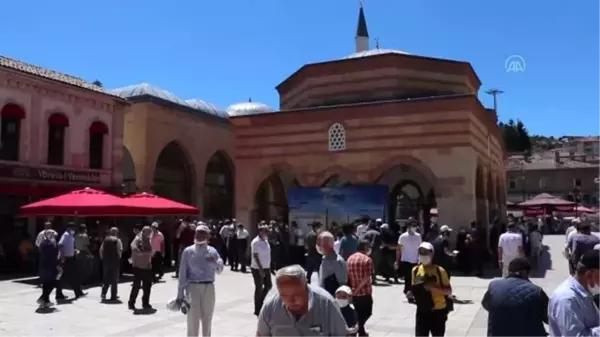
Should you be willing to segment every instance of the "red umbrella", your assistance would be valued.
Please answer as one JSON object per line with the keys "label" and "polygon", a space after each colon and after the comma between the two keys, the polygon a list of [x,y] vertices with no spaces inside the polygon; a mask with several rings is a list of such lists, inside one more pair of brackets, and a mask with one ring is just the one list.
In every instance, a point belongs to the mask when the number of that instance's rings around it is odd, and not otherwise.
{"label": "red umbrella", "polygon": [[518,204],[521,207],[539,207],[546,206],[544,207],[559,206],[570,206],[576,204],[573,202],[561,199],[557,197],[552,196],[548,194],[543,193],[538,195],[531,199]]}
{"label": "red umbrella", "polygon": [[48,216],[116,216],[139,215],[144,214],[145,209],[136,208],[123,205],[123,199],[112,195],[102,191],[89,188],[74,191],[55,197],[32,203],[21,207],[20,210],[20,215]]}
{"label": "red umbrella", "polygon": [[591,209],[581,205],[579,205],[575,207],[557,207],[557,210],[563,212],[569,213],[588,214],[597,214],[598,210]]}
{"label": "red umbrella", "polygon": [[123,199],[122,201],[124,205],[133,207],[146,209],[149,214],[156,215],[198,215],[199,211],[196,207],[188,205],[157,196],[150,193],[143,192],[129,196]]}

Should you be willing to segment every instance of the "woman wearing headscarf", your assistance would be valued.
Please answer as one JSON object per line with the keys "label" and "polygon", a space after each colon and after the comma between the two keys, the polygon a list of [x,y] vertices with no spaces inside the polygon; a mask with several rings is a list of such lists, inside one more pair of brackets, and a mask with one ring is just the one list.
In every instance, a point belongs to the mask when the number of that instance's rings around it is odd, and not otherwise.
{"label": "woman wearing headscarf", "polygon": [[59,278],[60,267],[58,261],[58,257],[59,251],[55,233],[54,231],[46,231],[43,239],[39,246],[39,254],[40,252],[39,260],[40,266],[39,271],[42,284],[42,294],[36,303],[43,307],[48,307],[53,305],[49,298],[51,293],[56,286],[57,279]]}

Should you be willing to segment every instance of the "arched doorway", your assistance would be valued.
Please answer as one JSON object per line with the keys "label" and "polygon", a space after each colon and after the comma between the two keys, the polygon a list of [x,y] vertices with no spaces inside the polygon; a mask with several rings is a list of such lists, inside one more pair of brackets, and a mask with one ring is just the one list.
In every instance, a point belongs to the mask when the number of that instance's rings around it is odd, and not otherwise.
{"label": "arched doorway", "polygon": [[323,184],[322,187],[336,188],[343,187],[351,185],[352,184],[348,181],[343,179],[338,175],[333,175],[327,179]]}
{"label": "arched doorway", "polygon": [[428,176],[415,167],[408,165],[397,165],[387,170],[376,180],[375,184],[387,185],[389,189],[389,202],[387,206],[387,220],[390,225],[398,222],[402,222],[411,217],[423,221],[426,229],[428,229],[430,224],[430,211],[437,206],[435,198],[434,186],[434,182],[426,177]]}
{"label": "arched doorway", "polygon": [[486,195],[487,207],[488,211],[487,218],[488,219],[487,223],[488,225],[491,221],[491,220],[496,218],[497,214],[497,209],[495,201],[494,192],[493,182],[493,178],[490,171],[488,171],[486,183]]}
{"label": "arched doorway", "polygon": [[234,197],[233,164],[229,158],[225,153],[219,151],[210,156],[206,169],[204,183],[204,187],[203,202],[204,206],[203,211],[203,216],[208,219],[221,219],[233,217],[234,201]]}
{"label": "arched doorway", "polygon": [[123,165],[122,170],[123,168],[122,179],[122,193],[129,194],[134,193],[137,191],[135,163],[129,150],[125,146],[123,149]]}
{"label": "arched doorway", "polygon": [[289,188],[300,187],[298,181],[292,176],[284,172],[274,172],[261,183],[258,188],[255,195],[255,206],[252,217],[253,225],[263,220],[267,221],[272,220],[278,220],[287,223],[289,220],[289,208],[287,198],[287,191]]}
{"label": "arched doorway", "polygon": [[155,167],[153,191],[158,195],[174,200],[189,204],[193,204],[194,179],[193,174],[193,170],[186,154],[181,146],[177,142],[173,141],[164,147],[160,153]]}

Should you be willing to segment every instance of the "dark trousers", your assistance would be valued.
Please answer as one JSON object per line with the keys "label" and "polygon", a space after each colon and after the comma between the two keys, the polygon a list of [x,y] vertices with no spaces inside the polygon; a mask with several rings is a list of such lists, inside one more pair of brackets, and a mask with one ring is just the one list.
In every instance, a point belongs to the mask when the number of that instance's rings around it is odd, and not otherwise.
{"label": "dark trousers", "polygon": [[142,297],[142,306],[149,306],[150,297],[151,289],[153,281],[153,275],[151,269],[142,269],[133,267],[133,276],[134,276],[130,295],[129,300],[129,305],[135,305],[138,295],[140,288],[141,288],[143,292]]}
{"label": "dark trousers", "polygon": [[291,266],[292,265],[297,264],[303,266],[305,265],[305,250],[304,246],[292,245],[291,245],[289,249],[289,253],[290,257],[289,261]]}
{"label": "dark trousers", "polygon": [[164,274],[163,269],[164,268],[163,261],[163,256],[161,252],[155,252],[152,258],[152,268],[153,274],[155,279],[159,279],[163,277]]}
{"label": "dark trousers", "polygon": [[118,282],[120,274],[120,268],[118,264],[109,264],[105,263],[103,266],[103,279],[101,292],[101,296],[104,298],[108,292],[109,286],[111,291],[111,299],[116,300],[118,291]]}
{"label": "dark trousers", "polygon": [[179,245],[179,250],[177,254],[176,264],[175,277],[178,277],[179,271],[179,266],[181,259],[181,258],[183,251],[186,247],[185,245]]}
{"label": "dark trousers", "polygon": [[404,294],[408,293],[411,289],[412,283],[412,275],[413,275],[412,271],[416,264],[411,263],[402,261],[404,262],[401,262],[400,267],[404,276]]}
{"label": "dark trousers", "polygon": [[77,269],[77,262],[75,257],[67,257],[63,266],[64,270],[63,274],[60,280],[56,284],[56,297],[59,298],[64,297],[63,291],[63,284],[66,283],[69,285],[74,292],[75,296],[81,296],[83,293],[82,288],[81,290],[80,276]]}
{"label": "dark trousers", "polygon": [[307,279],[308,283],[310,283],[313,272],[315,272],[318,274],[322,260],[322,256],[310,256],[310,254],[307,258],[306,267],[307,275]]}
{"label": "dark trousers", "polygon": [[281,244],[277,244],[279,245],[271,245],[271,269],[272,271],[276,271],[281,268],[283,267],[283,253],[283,248]]}
{"label": "dark trousers", "polygon": [[388,248],[384,248],[381,250],[380,271],[381,275],[388,281],[392,278],[396,281],[398,280],[398,272],[394,269],[394,264],[396,257],[396,251]]}
{"label": "dark trousers", "polygon": [[363,296],[357,296],[353,297],[352,302],[354,305],[357,316],[359,330],[358,331],[359,336],[368,336],[364,328],[367,321],[372,315],[373,303],[373,299],[371,295],[365,295]]}
{"label": "dark trousers", "polygon": [[223,239],[220,244],[220,248],[219,253],[223,261],[224,265],[226,265],[228,261],[229,254],[228,253],[228,249],[225,241]]}
{"label": "dark trousers", "polygon": [[237,246],[237,261],[239,264],[242,272],[246,272],[247,258],[246,259],[247,243],[247,239],[237,239],[236,248]]}
{"label": "dark trousers", "polygon": [[[251,270],[254,282],[255,287],[254,296],[254,314],[258,315],[262,307],[264,299],[269,291],[272,287],[271,275],[269,269],[263,269],[261,270],[252,268]],[[262,270],[262,275],[260,274]]]}
{"label": "dark trousers", "polygon": [[46,280],[46,281],[42,283],[42,294],[40,297],[41,300],[45,302],[50,302],[50,295],[56,286],[57,281],[53,280]]}
{"label": "dark trousers", "polygon": [[239,263],[238,258],[238,254],[237,239],[231,239],[228,248],[229,263],[231,267],[231,270],[237,270],[238,268]]}
{"label": "dark trousers", "polygon": [[428,337],[431,333],[431,336],[435,337],[440,336],[440,337],[445,335],[446,326],[447,314],[446,310],[428,310],[426,311],[416,310],[415,337]]}
{"label": "dark trousers", "polygon": [[373,271],[372,276],[373,282],[376,282],[376,276],[379,274],[381,261],[381,252],[378,248],[377,250],[372,250],[371,256],[373,265]]}

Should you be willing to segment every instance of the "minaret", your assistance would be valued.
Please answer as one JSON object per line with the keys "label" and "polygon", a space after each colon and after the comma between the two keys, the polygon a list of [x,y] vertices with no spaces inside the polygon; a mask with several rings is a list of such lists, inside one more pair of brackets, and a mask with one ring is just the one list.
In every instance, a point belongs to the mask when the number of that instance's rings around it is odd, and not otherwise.
{"label": "minaret", "polygon": [[369,50],[369,38],[366,21],[363,8],[362,1],[361,1],[360,5],[358,21],[357,30],[355,40],[356,53],[361,52]]}

